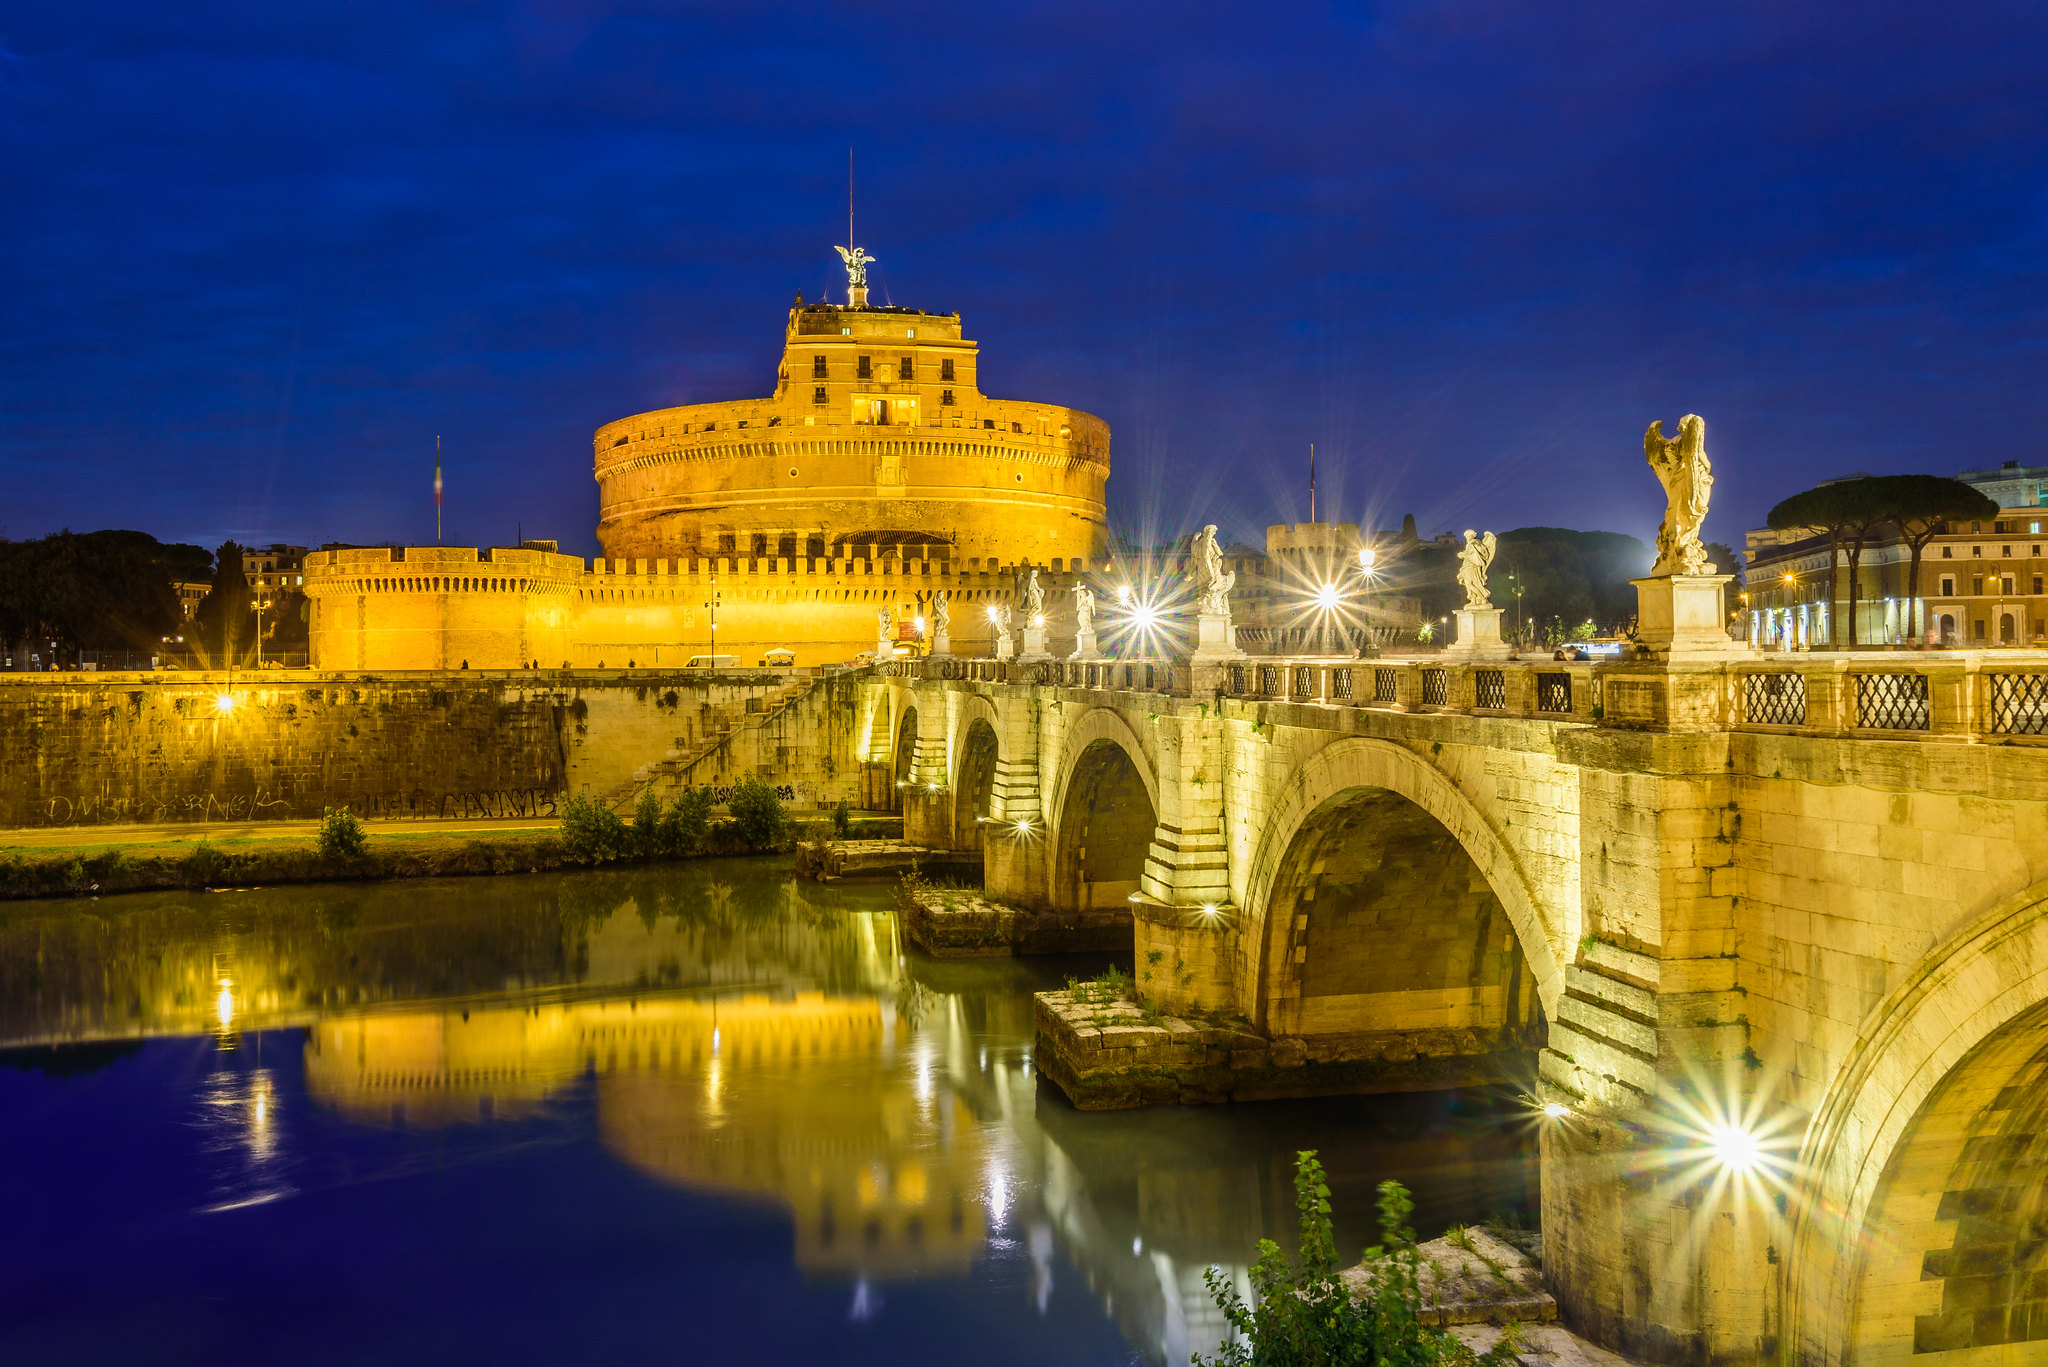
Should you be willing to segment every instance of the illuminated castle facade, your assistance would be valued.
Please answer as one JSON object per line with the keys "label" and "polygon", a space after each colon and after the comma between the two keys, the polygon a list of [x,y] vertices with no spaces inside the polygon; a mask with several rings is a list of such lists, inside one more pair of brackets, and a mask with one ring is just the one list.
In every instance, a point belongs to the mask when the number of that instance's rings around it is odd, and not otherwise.
{"label": "illuminated castle facade", "polygon": [[1101,418],[1054,404],[988,398],[980,389],[978,344],[963,336],[959,315],[867,305],[864,277],[851,265],[848,305],[796,303],[789,312],[777,382],[770,396],[656,410],[604,424],[593,439],[603,557],[586,564],[544,542],[493,548],[387,547],[317,551],[304,559],[313,668],[353,670],[681,665],[691,656],[729,654],[746,666],[777,646],[793,651],[800,666],[843,661],[876,645],[879,609],[889,609],[908,635],[939,589],[950,594],[955,652],[984,653],[991,643],[984,607],[1011,599],[1018,565],[1036,565],[1048,589],[1108,562],[1105,500],[1110,432]]}

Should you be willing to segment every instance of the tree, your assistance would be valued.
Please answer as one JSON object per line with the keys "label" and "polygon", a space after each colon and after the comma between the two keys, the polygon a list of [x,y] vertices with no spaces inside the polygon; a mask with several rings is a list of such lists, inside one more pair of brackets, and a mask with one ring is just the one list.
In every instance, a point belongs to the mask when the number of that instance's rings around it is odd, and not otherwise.
{"label": "tree", "polygon": [[190,547],[165,547],[143,532],[111,530],[80,534],[66,530],[37,540],[0,544],[0,638],[55,640],[77,648],[147,650],[176,628],[181,613],[167,564]]}
{"label": "tree", "polygon": [[1830,549],[1829,596],[1831,616],[1837,565],[1844,542],[1849,546],[1848,645],[1858,644],[1857,608],[1860,596],[1859,574],[1861,554],[1867,541],[1892,519],[1883,480],[1866,476],[1828,482],[1782,501],[1767,514],[1767,525],[1775,531],[1807,529],[1828,536]]}
{"label": "tree", "polygon": [[[1649,550],[1639,539],[1619,533],[1547,527],[1525,527],[1503,533],[1488,587],[1496,604],[1545,626],[1545,636],[1555,633],[1560,639],[1588,620],[1610,630],[1634,616],[1634,589],[1629,580],[1646,575],[1653,559]],[[1515,589],[1521,587],[1519,605]]]}
{"label": "tree", "polygon": [[240,664],[254,639],[253,600],[243,567],[243,551],[238,544],[228,540],[217,549],[211,587],[194,614],[194,623],[204,653],[213,666]]}
{"label": "tree", "polygon": [[786,834],[787,820],[783,804],[775,788],[756,775],[748,774],[741,778],[728,798],[728,811],[740,837],[749,848],[764,852],[776,849]]}
{"label": "tree", "polygon": [[1932,538],[1957,521],[1993,518],[1999,511],[1998,504],[1975,487],[1956,479],[1924,475],[1898,475],[1877,478],[1891,520],[1910,549],[1907,598],[1909,614],[1919,614],[1908,623],[1908,634],[1917,642],[1925,637],[1924,607],[1920,599],[1920,582],[1924,548]]}

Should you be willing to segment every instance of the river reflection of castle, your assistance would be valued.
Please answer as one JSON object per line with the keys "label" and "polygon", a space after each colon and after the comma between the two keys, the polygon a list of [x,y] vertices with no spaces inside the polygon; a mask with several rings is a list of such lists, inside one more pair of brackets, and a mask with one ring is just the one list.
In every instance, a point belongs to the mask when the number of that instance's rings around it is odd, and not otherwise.
{"label": "river reflection of castle", "polygon": [[[588,1088],[600,1141],[619,1160],[657,1180],[789,1210],[798,1266],[828,1280],[959,1274],[975,1259],[1030,1261],[997,1274],[1042,1309],[1084,1287],[1155,1364],[1212,1349],[1221,1327],[1201,1279],[1210,1263],[1238,1268],[1258,1238],[1291,1227],[1293,1151],[1317,1146],[1340,1181],[1340,1244],[1350,1257],[1368,1240],[1372,1181],[1398,1175],[1414,1190],[1422,1227],[1532,1204],[1535,1168],[1515,1140],[1373,1121],[1405,1101],[1372,1097],[1333,1121],[1343,1101],[1190,1111],[1078,1114],[1031,1073],[1031,995],[1069,968],[1026,960],[904,961],[885,890],[806,885],[712,862],[560,879],[461,881],[426,899],[406,885],[267,890],[16,916],[0,930],[0,1040],[19,1042],[304,1029],[305,1085],[314,1101],[365,1124],[425,1127],[517,1119]],[[261,1107],[251,1107],[252,1143],[290,1142]]]}
{"label": "river reflection of castle", "polygon": [[891,1062],[880,1000],[803,993],[716,998],[639,997],[544,1005],[377,1015],[321,1022],[308,1033],[305,1074],[311,1094],[358,1121],[432,1125],[517,1116],[583,1076],[594,1075],[599,1129],[606,1147],[643,1172],[687,1187],[776,1200],[794,1214],[797,1262],[806,1272],[879,1275],[965,1269],[986,1238],[981,1202],[982,1130],[953,1092],[940,1093],[915,1057]]}

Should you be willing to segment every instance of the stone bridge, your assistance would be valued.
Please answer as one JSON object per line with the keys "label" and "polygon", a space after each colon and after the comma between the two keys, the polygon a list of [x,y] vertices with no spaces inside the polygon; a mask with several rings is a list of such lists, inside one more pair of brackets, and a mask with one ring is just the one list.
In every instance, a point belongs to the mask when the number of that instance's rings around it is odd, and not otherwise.
{"label": "stone bridge", "polygon": [[911,839],[952,849],[983,845],[990,892],[1035,909],[1129,904],[1140,992],[1169,1017],[1229,1019],[1271,1043],[1259,1085],[1235,1094],[1433,1085],[1482,1077],[1522,1090],[1541,1134],[1545,1267],[1567,1319],[1603,1344],[1666,1362],[2048,1362],[2048,752],[2048,656],[1994,652],[1648,658],[1595,664],[1258,658],[1235,664],[915,660],[885,666],[862,702],[868,759],[893,766]]}

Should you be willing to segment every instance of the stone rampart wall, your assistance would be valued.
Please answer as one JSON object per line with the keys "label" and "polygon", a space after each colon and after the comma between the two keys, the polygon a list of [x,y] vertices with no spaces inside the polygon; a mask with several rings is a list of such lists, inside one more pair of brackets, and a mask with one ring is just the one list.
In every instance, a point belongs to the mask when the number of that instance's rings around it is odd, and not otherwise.
{"label": "stone rampart wall", "polygon": [[293,672],[254,675],[170,674],[0,676],[0,827],[82,826],[142,822],[215,822],[318,817],[324,807],[345,805],[365,816],[445,818],[551,815],[564,792],[584,788],[616,801],[630,794],[636,776],[730,736],[696,782],[729,783],[748,770],[788,787],[797,801],[831,800],[858,787],[852,682],[819,680],[799,704],[765,721],[760,710],[799,679],[767,672],[444,672],[378,676]]}

